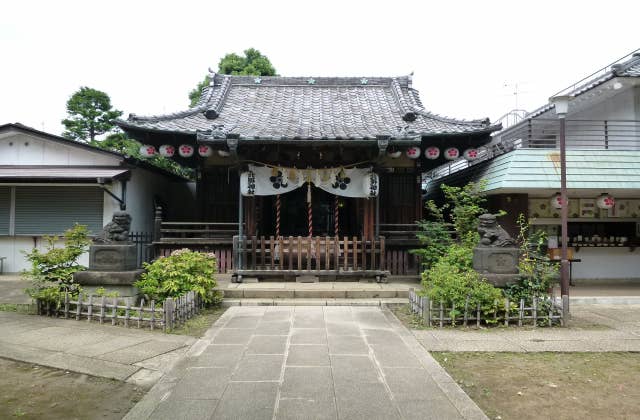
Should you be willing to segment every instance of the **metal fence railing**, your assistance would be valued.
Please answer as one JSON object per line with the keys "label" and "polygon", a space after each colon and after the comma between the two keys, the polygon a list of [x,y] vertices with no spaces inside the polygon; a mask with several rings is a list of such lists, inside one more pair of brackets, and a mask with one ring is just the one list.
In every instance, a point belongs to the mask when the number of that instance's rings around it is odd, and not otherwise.
{"label": "metal fence railing", "polygon": [[[566,121],[566,149],[628,150],[640,150],[640,121],[634,120],[567,120]],[[551,149],[559,147],[559,141],[560,123],[558,119],[547,119],[538,118],[527,120],[503,131],[495,137],[500,140],[512,143],[517,147]]]}
{"label": "metal fence railing", "polygon": [[130,232],[129,237],[131,242],[136,245],[137,263],[137,267],[141,268],[144,261],[145,262],[149,262],[153,259],[152,248],[153,234],[150,232]]}

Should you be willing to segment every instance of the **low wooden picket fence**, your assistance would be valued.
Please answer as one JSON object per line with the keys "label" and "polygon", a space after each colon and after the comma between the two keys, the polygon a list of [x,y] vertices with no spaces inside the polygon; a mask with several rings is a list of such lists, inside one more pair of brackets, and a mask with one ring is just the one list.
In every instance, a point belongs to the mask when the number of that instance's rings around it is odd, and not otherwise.
{"label": "low wooden picket fence", "polygon": [[[543,299],[535,296],[527,306],[524,299],[519,300],[517,309],[511,309],[512,302],[507,298],[502,301],[496,301],[490,311],[484,311],[478,303],[475,307],[469,304],[469,297],[463,307],[457,307],[453,304],[442,301],[434,302],[426,296],[420,296],[411,288],[409,295],[409,305],[411,312],[420,317],[427,326],[437,326],[441,328],[445,326],[496,326],[500,325],[509,326],[521,326],[525,325],[538,326],[541,320],[548,326],[559,325],[564,326],[564,322],[562,308],[552,299]],[[547,306],[546,311],[542,306]]]}
{"label": "low wooden picket fence", "polygon": [[161,329],[166,332],[180,325],[200,312],[204,306],[204,302],[198,293],[191,291],[176,298],[168,298],[159,304],[152,300],[146,306],[143,298],[138,305],[131,305],[129,298],[97,296],[91,295],[87,296],[79,295],[77,300],[72,300],[67,293],[61,302],[37,301],[37,312],[41,315],[69,318],[74,318],[79,321],[96,322],[100,324],[109,323],[126,327],[148,328],[152,330]]}

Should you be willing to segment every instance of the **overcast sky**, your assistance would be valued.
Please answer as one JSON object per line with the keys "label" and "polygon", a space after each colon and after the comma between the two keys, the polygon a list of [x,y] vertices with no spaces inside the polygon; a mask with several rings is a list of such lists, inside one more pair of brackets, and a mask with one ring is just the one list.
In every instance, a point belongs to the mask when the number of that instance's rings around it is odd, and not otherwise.
{"label": "overcast sky", "polygon": [[63,132],[60,120],[66,116],[66,100],[82,85],[108,92],[116,109],[144,115],[177,111],[188,107],[188,93],[205,75],[209,66],[215,69],[222,55],[254,47],[267,55],[281,76],[398,76],[414,72],[414,86],[419,90],[426,109],[439,114],[468,119],[489,117],[493,120],[517,106],[529,111],[545,103],[549,96],[640,47],[637,29],[640,1],[619,1],[610,3],[554,0],[512,1],[353,1],[349,0],[297,1],[119,1],[48,1],[14,0],[3,2],[0,29],[0,123],[18,122],[56,134]]}

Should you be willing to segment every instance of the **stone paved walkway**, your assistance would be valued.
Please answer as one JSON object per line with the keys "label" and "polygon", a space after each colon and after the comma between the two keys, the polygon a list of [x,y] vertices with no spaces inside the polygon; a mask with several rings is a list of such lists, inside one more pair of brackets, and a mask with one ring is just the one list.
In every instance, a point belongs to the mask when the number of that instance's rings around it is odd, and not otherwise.
{"label": "stone paved walkway", "polygon": [[443,329],[413,330],[414,335],[428,351],[448,351],[535,352],[551,351],[558,352],[579,352],[640,351],[640,305],[629,305],[573,304],[571,308],[572,318],[568,328],[500,328],[480,330],[470,329]]}
{"label": "stone paved walkway", "polygon": [[184,360],[162,379],[128,415],[126,419],[329,419],[486,419],[482,412],[388,310],[375,307],[231,307],[192,349]]}
{"label": "stone paved walkway", "polygon": [[139,329],[131,329],[107,325],[100,325],[96,322],[79,321],[20,314],[9,312],[0,312],[0,357],[98,376],[131,382],[146,387],[150,387],[185,354],[190,345],[197,340],[192,337],[166,334]]}

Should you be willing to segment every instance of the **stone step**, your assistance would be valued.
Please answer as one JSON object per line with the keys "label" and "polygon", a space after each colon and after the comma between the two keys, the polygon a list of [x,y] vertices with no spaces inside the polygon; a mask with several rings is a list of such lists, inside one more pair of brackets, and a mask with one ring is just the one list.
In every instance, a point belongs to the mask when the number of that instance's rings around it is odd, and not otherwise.
{"label": "stone step", "polygon": [[408,298],[394,298],[372,299],[323,299],[319,298],[313,299],[245,299],[225,298],[222,303],[222,307],[239,306],[377,306],[401,304],[408,304]]}
{"label": "stone step", "polygon": [[296,276],[296,282],[299,283],[319,283],[319,276],[309,275],[299,275],[301,276]]}
{"label": "stone step", "polygon": [[400,298],[408,299],[409,291],[405,289],[394,289],[390,288],[380,289],[315,289],[253,288],[223,288],[224,298],[239,299],[377,299]]}

